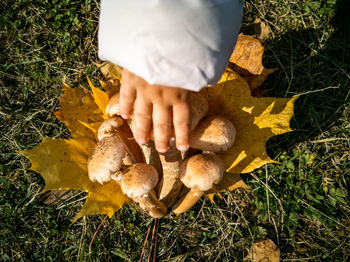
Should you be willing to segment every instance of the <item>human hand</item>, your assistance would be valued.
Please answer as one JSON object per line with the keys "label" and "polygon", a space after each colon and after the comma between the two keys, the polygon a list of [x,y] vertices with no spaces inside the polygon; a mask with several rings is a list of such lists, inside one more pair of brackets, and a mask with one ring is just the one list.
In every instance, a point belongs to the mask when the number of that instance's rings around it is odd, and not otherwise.
{"label": "human hand", "polygon": [[138,143],[145,144],[150,140],[151,128],[153,128],[155,145],[157,150],[162,153],[166,152],[169,148],[169,140],[174,127],[177,148],[181,151],[186,151],[189,147],[189,143],[188,138],[189,134],[190,112],[190,108],[188,100],[190,94],[187,90],[175,87],[156,85],[151,85],[142,78],[133,74],[125,69],[123,69],[122,76],[122,80],[120,92],[120,114],[124,119],[128,119],[133,115],[135,125],[134,128],[134,136]]}

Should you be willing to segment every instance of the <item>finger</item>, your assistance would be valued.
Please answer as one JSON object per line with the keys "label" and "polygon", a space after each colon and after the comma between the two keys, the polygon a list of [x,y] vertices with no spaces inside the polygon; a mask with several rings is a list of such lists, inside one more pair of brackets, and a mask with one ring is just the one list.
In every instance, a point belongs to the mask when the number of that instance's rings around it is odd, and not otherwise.
{"label": "finger", "polygon": [[140,144],[145,144],[148,142],[150,134],[150,130],[152,118],[152,103],[148,102],[147,102],[140,96],[138,96],[135,103],[134,116],[134,122],[135,126],[134,130],[134,134],[136,141]]}
{"label": "finger", "polygon": [[171,107],[161,106],[163,105],[154,104],[153,107],[153,120],[154,136],[156,148],[160,153],[165,153],[169,148],[169,142],[172,123],[171,114]]}
{"label": "finger", "polygon": [[190,106],[186,103],[181,103],[174,106],[173,107],[173,123],[175,132],[176,142],[177,149],[181,151],[186,151],[189,147],[189,136],[190,114]]}
{"label": "finger", "polygon": [[120,107],[120,113],[123,118],[126,119],[130,118],[130,115],[131,117],[133,111],[133,107],[136,97],[136,88],[135,88],[127,83],[127,81],[125,80],[126,83],[122,83],[120,90],[120,99],[119,103]]}

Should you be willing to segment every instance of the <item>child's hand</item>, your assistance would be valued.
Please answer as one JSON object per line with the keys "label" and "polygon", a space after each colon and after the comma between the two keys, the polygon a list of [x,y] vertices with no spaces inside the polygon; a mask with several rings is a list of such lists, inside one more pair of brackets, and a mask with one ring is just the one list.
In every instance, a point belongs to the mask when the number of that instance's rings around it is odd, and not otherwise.
{"label": "child's hand", "polygon": [[149,141],[151,127],[153,123],[154,137],[156,148],[159,152],[166,152],[169,148],[169,141],[171,134],[172,127],[174,127],[177,148],[181,151],[186,151],[189,147],[189,141],[188,141],[190,117],[190,107],[188,103],[188,91],[184,89],[173,87],[148,84],[145,80],[124,69],[122,76],[122,82],[120,92],[120,112],[123,118],[127,119],[133,114],[135,121],[134,135],[138,143],[145,144]]}

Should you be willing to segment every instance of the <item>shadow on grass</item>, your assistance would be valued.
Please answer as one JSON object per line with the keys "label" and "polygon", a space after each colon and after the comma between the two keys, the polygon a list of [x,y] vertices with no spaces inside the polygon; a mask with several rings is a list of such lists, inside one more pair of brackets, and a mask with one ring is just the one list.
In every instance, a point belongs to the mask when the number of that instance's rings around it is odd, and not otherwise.
{"label": "shadow on grass", "polygon": [[289,97],[296,94],[303,94],[296,103],[295,110],[295,116],[292,122],[292,128],[296,131],[285,135],[272,138],[268,144],[269,154],[273,157],[282,149],[287,151],[295,145],[301,142],[313,140],[326,131],[330,131],[333,125],[337,123],[347,103],[349,103],[350,71],[350,18],[346,12],[346,1],[339,1],[336,7],[336,13],[330,23],[335,30],[330,32],[327,40],[322,39],[327,36],[313,29],[298,31],[291,31],[282,36],[277,42],[267,43],[270,48],[266,51],[264,64],[269,68],[280,68],[277,72],[271,75],[262,88],[268,90],[267,95],[279,97],[284,96]]}

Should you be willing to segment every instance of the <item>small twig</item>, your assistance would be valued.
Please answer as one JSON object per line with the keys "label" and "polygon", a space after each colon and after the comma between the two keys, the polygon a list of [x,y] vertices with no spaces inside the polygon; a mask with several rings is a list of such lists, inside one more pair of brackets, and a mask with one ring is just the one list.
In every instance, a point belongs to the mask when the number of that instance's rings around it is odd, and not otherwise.
{"label": "small twig", "polygon": [[147,261],[149,262],[151,258],[151,255],[152,251],[154,244],[153,246],[154,242],[155,233],[156,225],[156,220],[158,219],[154,219],[153,229],[152,232],[151,245],[148,259]]}
{"label": "small twig", "polygon": [[309,142],[312,143],[324,143],[331,142],[335,141],[342,140],[348,141],[350,139],[344,138],[325,138],[327,139],[322,139],[311,141]]}
{"label": "small twig", "polygon": [[106,219],[107,219],[108,215],[106,215],[101,222],[94,234],[90,242],[89,247],[89,253],[91,253],[91,250],[92,244],[99,230],[103,224]]}
{"label": "small twig", "polygon": [[310,94],[313,93],[322,92],[329,89],[337,89],[341,86],[339,85],[337,86],[332,86],[321,89],[308,91],[298,94],[295,94],[299,96]]}
{"label": "small twig", "polygon": [[156,261],[157,247],[158,234],[159,224],[159,219],[156,219],[155,223],[156,225],[156,231],[155,240],[153,254],[153,262],[155,262]]}
{"label": "small twig", "polygon": [[[269,192],[267,188],[268,187],[265,187],[266,191],[267,205],[268,210],[268,214],[269,222],[271,223],[270,205],[269,204]],[[268,172],[267,165],[265,165],[265,173],[266,177],[265,182],[267,186],[268,184]]]}
{"label": "small twig", "polygon": [[147,240],[150,232],[151,227],[151,223],[148,228],[148,229],[144,242],[140,255],[139,261],[137,262],[141,262],[145,248],[146,244],[147,244]]}
{"label": "small twig", "polygon": [[272,217],[273,224],[275,229],[277,241],[277,246],[279,247],[280,246],[279,235],[278,229],[274,218]]}

